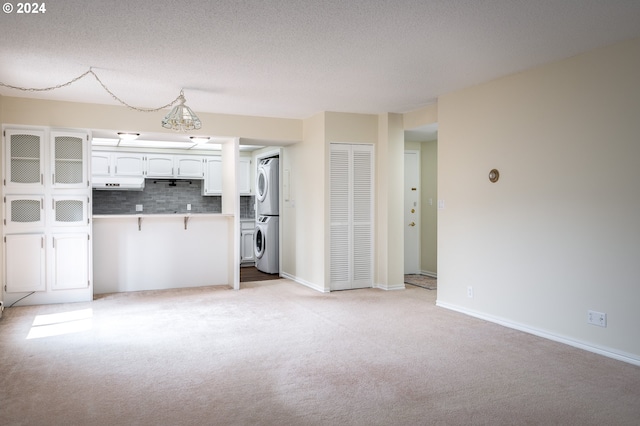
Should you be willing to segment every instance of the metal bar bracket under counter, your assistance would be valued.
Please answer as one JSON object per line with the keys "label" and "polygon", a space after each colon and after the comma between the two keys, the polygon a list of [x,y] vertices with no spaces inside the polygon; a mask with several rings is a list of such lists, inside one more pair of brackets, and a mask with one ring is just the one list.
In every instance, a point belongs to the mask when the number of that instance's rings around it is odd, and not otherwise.
{"label": "metal bar bracket under counter", "polygon": [[138,231],[142,231],[142,223],[148,219],[177,219],[181,218],[182,220],[177,222],[183,223],[184,230],[188,230],[188,224],[191,219],[206,218],[232,218],[235,216],[231,214],[182,214],[177,213],[173,214],[149,214],[141,215],[143,214],[133,215],[93,215],[94,222],[97,219],[108,219],[129,220],[133,219],[137,224]]}

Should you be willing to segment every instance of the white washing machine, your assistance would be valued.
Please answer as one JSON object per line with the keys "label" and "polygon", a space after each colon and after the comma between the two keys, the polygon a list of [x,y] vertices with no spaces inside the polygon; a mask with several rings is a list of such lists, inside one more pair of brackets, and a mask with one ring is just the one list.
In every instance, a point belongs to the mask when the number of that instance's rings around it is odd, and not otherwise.
{"label": "white washing machine", "polygon": [[261,271],[270,274],[279,273],[279,241],[279,216],[259,216],[256,225],[254,236],[254,247],[256,263],[256,268]]}
{"label": "white washing machine", "polygon": [[278,193],[279,189],[278,178],[278,174],[279,158],[268,158],[260,161],[257,170],[256,192],[257,204],[257,211],[258,215],[279,215],[279,200]]}

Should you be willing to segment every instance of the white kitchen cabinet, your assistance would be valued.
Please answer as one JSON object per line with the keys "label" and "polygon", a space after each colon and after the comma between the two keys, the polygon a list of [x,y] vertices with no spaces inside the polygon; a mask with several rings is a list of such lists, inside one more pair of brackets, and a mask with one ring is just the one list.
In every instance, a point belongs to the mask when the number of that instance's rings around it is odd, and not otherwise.
{"label": "white kitchen cabinet", "polygon": [[255,262],[254,240],[255,228],[255,221],[241,221],[241,228],[240,251],[240,257],[241,263]]}
{"label": "white kitchen cabinet", "polygon": [[89,196],[84,196],[53,195],[51,205],[53,212],[50,216],[52,221],[52,226],[57,227],[63,227],[68,229],[70,227],[86,227],[89,223]]}
{"label": "white kitchen cabinet", "polygon": [[[4,254],[3,298],[6,303],[40,304],[88,301],[92,299],[91,277],[92,263],[90,239],[92,227],[90,220],[92,191],[89,178],[90,170],[88,162],[91,150],[88,132],[59,130],[43,127],[35,130],[6,129],[3,150],[6,156],[5,170],[3,241],[5,245]],[[112,155],[99,154],[91,159],[96,171],[108,175],[115,170]],[[120,162],[127,173],[134,173],[134,162],[126,160]]]}
{"label": "white kitchen cabinet", "polygon": [[112,157],[112,153],[108,152],[96,151],[98,152],[93,152],[91,156],[92,160],[91,165],[91,173],[92,177],[107,177],[111,176]]}
{"label": "white kitchen cabinet", "polygon": [[53,280],[51,285],[53,290],[66,290],[88,288],[90,284],[89,277],[89,247],[90,241],[88,233],[70,233],[68,234],[53,234],[52,239],[52,251],[51,256],[53,269],[52,274]]}
{"label": "white kitchen cabinet", "polygon": [[176,177],[181,178],[197,178],[202,179],[204,176],[204,161],[202,156],[186,156],[176,155],[175,158],[175,163],[177,170]]}
{"label": "white kitchen cabinet", "polygon": [[5,292],[26,292],[43,291],[46,289],[45,270],[45,238],[44,234],[13,234],[4,236],[6,261],[5,272]]}
{"label": "white kitchen cabinet", "polygon": [[252,177],[251,168],[252,163],[251,158],[247,157],[240,157],[238,167],[239,168],[238,172],[239,182],[238,180],[239,191],[241,195],[248,195],[252,194],[253,181]]}
{"label": "white kitchen cabinet", "polygon": [[222,160],[220,156],[213,156],[211,157],[207,157],[205,163],[205,178],[203,188],[203,195],[222,195]]}
{"label": "white kitchen cabinet", "polygon": [[43,190],[45,184],[44,179],[44,159],[45,155],[44,136],[44,132],[36,130],[28,130],[8,129],[4,131],[5,143],[5,171],[4,184],[7,191],[27,191],[34,190],[39,192]]}
{"label": "white kitchen cabinet", "polygon": [[146,174],[148,178],[170,178],[174,177],[174,156],[165,154],[146,154],[146,158],[147,170]]}
{"label": "white kitchen cabinet", "polygon": [[45,224],[44,195],[7,195],[4,197],[5,215],[4,223],[6,227],[6,232],[19,232],[38,231],[43,232]]}
{"label": "white kitchen cabinet", "polygon": [[204,157],[200,156],[147,153],[145,154],[146,162],[146,178],[159,178],[204,179]]}
{"label": "white kitchen cabinet", "polygon": [[88,170],[87,163],[89,147],[88,136],[86,133],[76,133],[51,131],[51,180],[53,189],[72,189],[89,188],[89,183]]}
{"label": "white kitchen cabinet", "polygon": [[144,176],[145,172],[145,167],[144,155],[140,153],[131,153],[117,152],[113,154],[113,176]]}
{"label": "white kitchen cabinet", "polygon": [[96,151],[91,154],[92,163],[91,176],[95,177],[125,176],[130,177],[136,176],[141,177],[145,175],[145,158],[143,154],[138,153]]}

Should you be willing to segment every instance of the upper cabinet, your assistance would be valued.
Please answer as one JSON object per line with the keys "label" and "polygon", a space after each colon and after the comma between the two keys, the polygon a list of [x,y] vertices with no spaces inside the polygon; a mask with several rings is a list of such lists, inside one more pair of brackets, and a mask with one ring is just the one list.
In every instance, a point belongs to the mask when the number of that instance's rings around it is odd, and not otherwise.
{"label": "upper cabinet", "polygon": [[147,167],[146,177],[151,178],[165,178],[204,179],[204,157],[193,155],[181,155],[161,154],[149,153],[145,154]]}
{"label": "upper cabinet", "polygon": [[247,157],[240,157],[239,162],[239,169],[238,173],[239,179],[238,183],[239,191],[241,195],[248,195],[252,194],[252,186],[253,181],[252,176],[252,170],[251,168],[252,162],[251,158]]}
{"label": "upper cabinet", "polygon": [[113,154],[112,160],[113,168],[113,176],[145,176],[145,168],[144,155],[139,153],[132,153],[118,152]]}
{"label": "upper cabinet", "polygon": [[44,132],[35,130],[18,130],[8,129],[4,131],[5,143],[5,171],[4,184],[7,190],[33,190],[42,191],[44,187]]}
{"label": "upper cabinet", "polygon": [[175,163],[177,168],[177,172],[176,177],[185,178],[198,178],[202,179],[204,176],[204,159],[202,156],[176,155],[175,158]]}
{"label": "upper cabinet", "polygon": [[112,154],[108,152],[94,151],[93,150],[91,158],[92,158],[91,165],[91,173],[92,177],[106,177],[111,176],[111,170]]}
{"label": "upper cabinet", "polygon": [[222,159],[218,156],[207,157],[205,161],[205,178],[202,190],[204,195],[220,195],[222,192]]}
{"label": "upper cabinet", "polygon": [[155,154],[151,153],[146,155],[147,173],[147,177],[152,178],[170,178],[174,176],[174,156],[167,154]]}
{"label": "upper cabinet", "polygon": [[66,189],[89,188],[89,181],[87,163],[89,147],[87,134],[74,134],[74,133],[51,131],[51,167],[52,173],[51,180],[53,189]]}

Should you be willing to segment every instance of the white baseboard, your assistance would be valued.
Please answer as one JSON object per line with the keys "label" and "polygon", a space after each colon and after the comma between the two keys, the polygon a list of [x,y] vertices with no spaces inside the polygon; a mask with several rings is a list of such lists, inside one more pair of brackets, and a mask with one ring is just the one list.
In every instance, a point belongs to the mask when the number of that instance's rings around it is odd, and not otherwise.
{"label": "white baseboard", "polygon": [[379,284],[374,284],[373,287],[387,291],[400,290],[405,290],[406,288],[403,282],[402,284],[387,285]]}
{"label": "white baseboard", "polygon": [[422,275],[428,276],[433,278],[437,278],[437,274],[438,273],[429,271],[421,270],[420,273]]}
{"label": "white baseboard", "polygon": [[315,284],[300,278],[294,276],[284,272],[281,272],[280,275],[282,277],[288,279],[305,286],[317,291],[325,293],[327,293],[330,291],[327,291],[322,287],[315,285]]}
{"label": "white baseboard", "polygon": [[635,365],[640,366],[640,357],[610,348],[598,346],[542,330],[518,323],[502,318],[478,312],[462,307],[437,300],[436,305],[440,307],[458,312],[494,323],[510,328],[551,340],[621,361]]}

